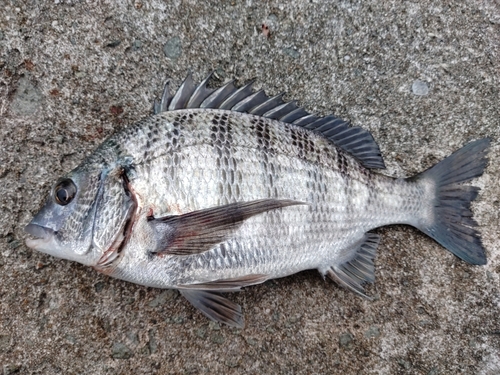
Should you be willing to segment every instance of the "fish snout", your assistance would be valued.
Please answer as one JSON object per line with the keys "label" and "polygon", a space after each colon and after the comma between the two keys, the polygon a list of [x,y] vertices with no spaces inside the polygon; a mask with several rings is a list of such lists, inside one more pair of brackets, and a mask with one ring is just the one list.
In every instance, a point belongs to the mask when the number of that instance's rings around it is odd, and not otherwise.
{"label": "fish snout", "polygon": [[54,237],[56,233],[55,231],[49,228],[44,227],[38,224],[30,223],[23,229],[29,234],[36,238],[34,239],[26,239],[26,245],[31,248],[35,249],[44,243],[51,241]]}

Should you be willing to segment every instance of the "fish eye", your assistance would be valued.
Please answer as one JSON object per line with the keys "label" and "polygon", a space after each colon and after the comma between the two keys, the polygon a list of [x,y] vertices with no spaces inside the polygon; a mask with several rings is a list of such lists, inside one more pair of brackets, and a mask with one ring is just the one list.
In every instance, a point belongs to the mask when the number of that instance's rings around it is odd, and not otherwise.
{"label": "fish eye", "polygon": [[60,205],[64,206],[68,204],[72,201],[75,196],[77,191],[76,187],[74,183],[71,179],[65,179],[58,183],[54,190],[54,197],[56,202]]}

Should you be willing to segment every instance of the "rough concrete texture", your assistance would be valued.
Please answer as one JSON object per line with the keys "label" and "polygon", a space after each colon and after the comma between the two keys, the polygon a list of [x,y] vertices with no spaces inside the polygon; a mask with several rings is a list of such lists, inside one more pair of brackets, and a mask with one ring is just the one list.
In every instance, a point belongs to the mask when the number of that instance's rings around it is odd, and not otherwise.
{"label": "rough concrete texture", "polygon": [[[201,373],[260,374],[471,374],[492,375],[500,373],[500,255],[499,226],[500,94],[500,8],[497,1],[352,1],[300,0],[287,5],[274,1],[121,1],[25,1],[3,0],[0,9],[0,363],[4,374],[192,374]],[[23,227],[41,206],[51,185],[62,173],[74,167],[110,133],[147,115],[167,76],[179,84],[189,70],[198,81],[214,69],[219,82],[235,77],[240,84],[253,78],[271,94],[284,91],[312,112],[338,115],[372,131],[384,154],[390,176],[409,176],[427,168],[471,140],[487,136],[492,137],[491,160],[484,176],[474,182],[483,189],[474,207],[489,257],[487,266],[466,265],[417,230],[399,225],[378,230],[382,237],[376,264],[376,284],[369,290],[376,300],[363,300],[310,271],[253,287],[231,297],[245,309],[247,325],[243,330],[220,327],[207,320],[174,291],[157,290],[111,279],[83,266],[42,255],[25,247]]]}

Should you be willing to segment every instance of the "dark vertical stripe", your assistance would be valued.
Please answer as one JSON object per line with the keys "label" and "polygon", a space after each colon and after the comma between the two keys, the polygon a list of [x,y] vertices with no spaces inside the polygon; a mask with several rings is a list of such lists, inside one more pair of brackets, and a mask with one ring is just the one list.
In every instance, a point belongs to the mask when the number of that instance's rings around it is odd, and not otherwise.
{"label": "dark vertical stripe", "polygon": [[272,168],[272,160],[268,157],[273,154],[272,131],[268,124],[269,120],[262,118],[251,118],[251,126],[252,134],[254,135],[259,153],[259,157],[262,174],[265,177],[263,182],[267,188],[267,197],[273,198],[277,197],[273,184],[272,173],[270,169]]}
{"label": "dark vertical stripe", "polygon": [[235,202],[234,190],[231,185],[234,183],[234,174],[232,168],[236,168],[236,161],[233,156],[232,150],[233,146],[233,125],[229,117],[228,113],[216,113],[211,121],[211,132],[210,136],[212,143],[216,160],[216,165],[218,169],[219,182],[219,193],[221,196],[220,204],[226,204]]}

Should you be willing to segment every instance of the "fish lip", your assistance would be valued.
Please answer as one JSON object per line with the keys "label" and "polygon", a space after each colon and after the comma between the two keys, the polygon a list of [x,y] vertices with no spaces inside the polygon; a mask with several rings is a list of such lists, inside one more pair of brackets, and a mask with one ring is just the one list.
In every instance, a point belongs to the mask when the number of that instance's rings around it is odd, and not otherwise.
{"label": "fish lip", "polygon": [[31,223],[27,225],[26,225],[24,229],[27,233],[33,236],[38,240],[48,240],[52,238],[56,233],[55,231],[49,228],[41,226],[41,225]]}
{"label": "fish lip", "polygon": [[51,241],[55,236],[57,232],[49,228],[37,224],[29,223],[24,229],[24,231],[36,238],[32,239],[26,239],[26,245],[31,248],[36,249]]}

